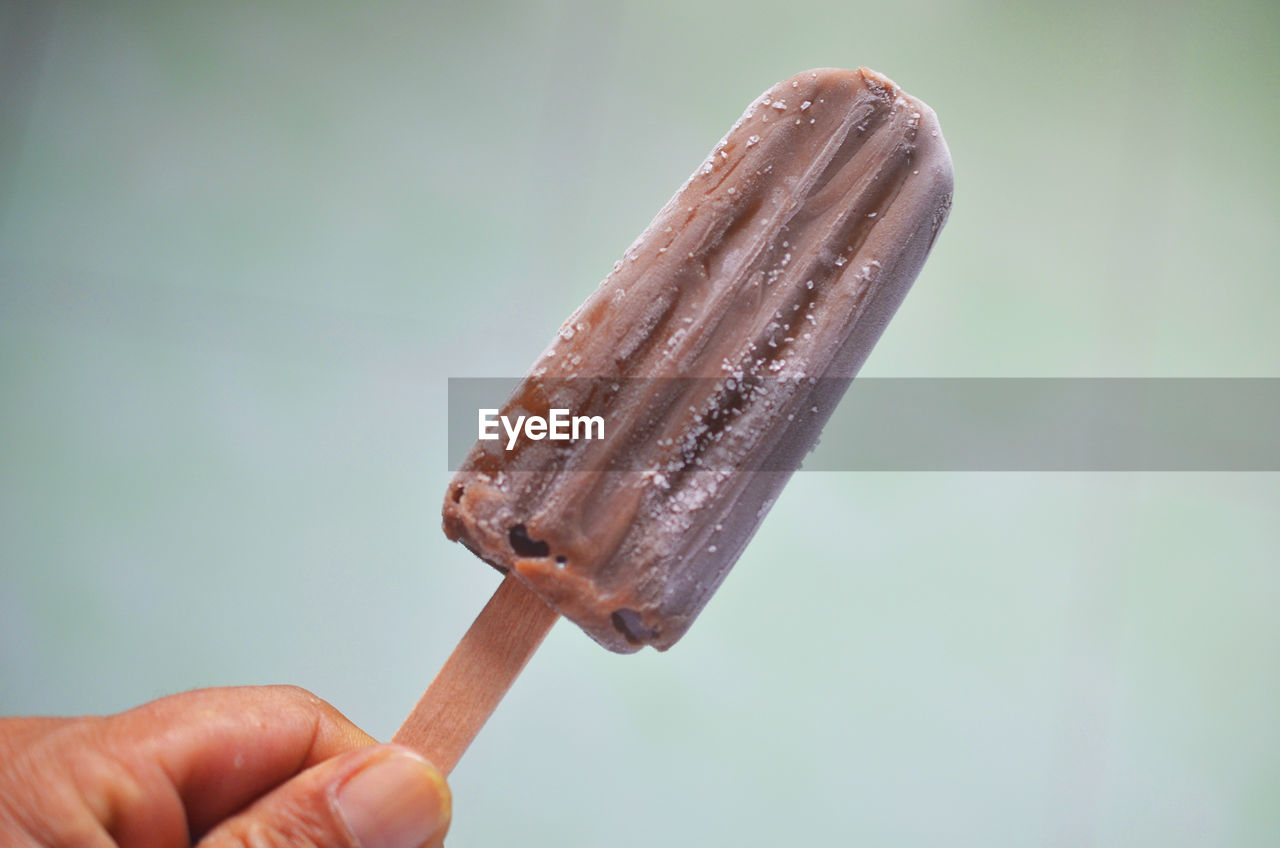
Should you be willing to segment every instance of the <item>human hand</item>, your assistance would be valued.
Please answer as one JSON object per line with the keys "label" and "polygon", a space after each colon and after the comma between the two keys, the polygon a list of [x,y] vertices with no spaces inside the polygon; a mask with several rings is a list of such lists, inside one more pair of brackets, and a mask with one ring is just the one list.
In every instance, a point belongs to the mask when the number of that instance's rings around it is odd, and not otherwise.
{"label": "human hand", "polygon": [[245,687],[194,691],[163,698],[110,717],[0,719],[0,846],[160,848],[198,843],[203,848],[238,846],[295,846],[299,848],[431,848],[441,845],[450,820],[451,800],[443,775],[425,760],[402,747],[378,744],[330,705],[306,691],[292,687]]}

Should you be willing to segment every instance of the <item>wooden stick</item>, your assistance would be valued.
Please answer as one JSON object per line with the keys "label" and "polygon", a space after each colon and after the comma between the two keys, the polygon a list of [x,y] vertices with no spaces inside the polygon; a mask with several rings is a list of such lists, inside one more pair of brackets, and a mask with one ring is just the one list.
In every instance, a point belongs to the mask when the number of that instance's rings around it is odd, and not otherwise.
{"label": "wooden stick", "polygon": [[418,751],[446,774],[450,773],[558,618],[558,614],[516,578],[508,574],[478,616],[391,741]]}

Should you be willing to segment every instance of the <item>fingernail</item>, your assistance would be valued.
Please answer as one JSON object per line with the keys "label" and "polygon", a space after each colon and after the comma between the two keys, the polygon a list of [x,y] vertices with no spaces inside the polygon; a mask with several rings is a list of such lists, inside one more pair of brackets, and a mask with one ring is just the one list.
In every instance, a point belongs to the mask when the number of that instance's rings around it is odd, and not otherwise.
{"label": "fingernail", "polygon": [[443,776],[426,760],[406,752],[397,752],[369,764],[346,781],[338,790],[335,798],[338,811],[362,848],[420,848],[430,840],[443,834],[449,823],[451,808],[450,795]]}

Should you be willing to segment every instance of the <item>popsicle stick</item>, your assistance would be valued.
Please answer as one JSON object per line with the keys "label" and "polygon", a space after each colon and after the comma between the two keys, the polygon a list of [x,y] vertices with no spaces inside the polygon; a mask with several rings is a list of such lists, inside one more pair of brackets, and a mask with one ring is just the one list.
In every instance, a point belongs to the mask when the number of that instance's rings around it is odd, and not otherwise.
{"label": "popsicle stick", "polygon": [[450,773],[558,618],[558,614],[516,578],[508,574],[485,606],[393,738],[393,742],[407,746],[422,754],[446,774]]}

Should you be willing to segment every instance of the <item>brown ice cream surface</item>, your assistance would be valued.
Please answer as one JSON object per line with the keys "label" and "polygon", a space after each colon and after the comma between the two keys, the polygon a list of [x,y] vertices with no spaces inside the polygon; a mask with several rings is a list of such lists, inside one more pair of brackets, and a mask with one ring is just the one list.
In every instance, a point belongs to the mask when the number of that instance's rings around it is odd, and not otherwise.
{"label": "brown ice cream surface", "polygon": [[560,330],[501,412],[546,415],[552,406],[604,418],[605,438],[568,443],[524,440],[508,451],[505,440],[477,442],[446,491],[444,532],[499,569],[511,572],[605,647],[627,653],[647,644],[666,650],[683,635],[736,561],[789,477],[807,453],[918,273],[948,214],[952,192],[951,160],[933,111],[877,73],[865,70],[810,70],[778,83],[756,100]]}

